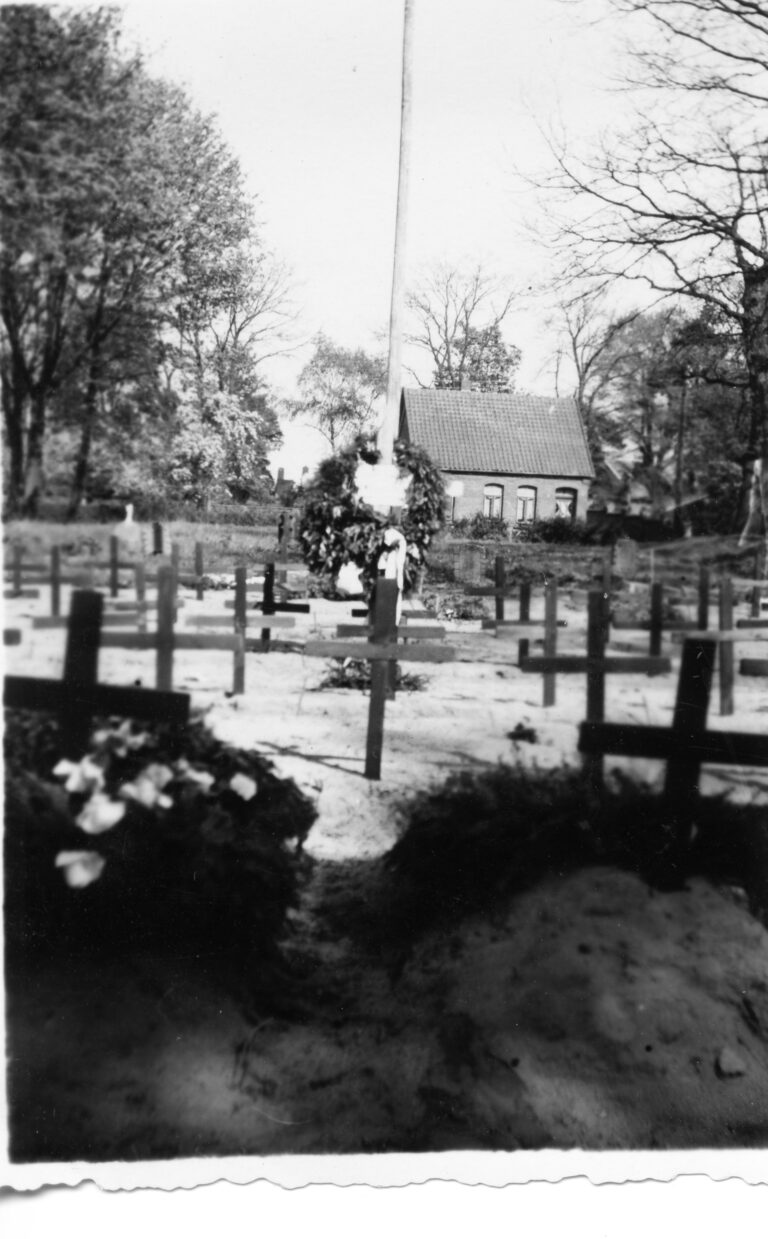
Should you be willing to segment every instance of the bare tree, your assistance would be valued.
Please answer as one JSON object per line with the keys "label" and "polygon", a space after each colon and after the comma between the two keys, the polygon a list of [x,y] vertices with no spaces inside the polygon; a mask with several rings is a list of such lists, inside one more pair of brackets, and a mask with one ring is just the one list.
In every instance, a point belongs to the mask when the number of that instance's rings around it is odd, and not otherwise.
{"label": "bare tree", "polygon": [[491,382],[491,374],[496,375],[495,388],[508,386],[520,359],[520,350],[501,341],[500,329],[515,300],[515,294],[500,281],[486,274],[480,265],[468,274],[452,266],[442,265],[430,271],[406,299],[414,326],[408,337],[409,342],[423,348],[432,359],[434,387],[461,388],[463,378],[473,380],[472,386],[483,386],[483,375]]}
{"label": "bare tree", "polygon": [[566,352],[573,368],[575,379],[574,395],[591,448],[595,450],[599,443],[600,433],[597,417],[614,373],[622,360],[615,345],[625,330],[640,314],[637,310],[621,314],[611,310],[605,290],[599,287],[578,291],[562,298],[552,325],[558,327],[564,337]]}
{"label": "bare tree", "polygon": [[633,52],[631,83],[639,91],[637,115],[631,131],[604,142],[591,156],[577,157],[563,141],[552,141],[556,164],[548,186],[567,193],[568,211],[559,228],[569,277],[641,279],[661,294],[686,297],[715,306],[740,328],[750,389],[752,414],[749,449],[752,473],[750,512],[744,534],[765,529],[768,509],[768,169],[764,104],[768,97],[768,3],[755,0],[613,0],[617,9],[638,20],[642,45]]}

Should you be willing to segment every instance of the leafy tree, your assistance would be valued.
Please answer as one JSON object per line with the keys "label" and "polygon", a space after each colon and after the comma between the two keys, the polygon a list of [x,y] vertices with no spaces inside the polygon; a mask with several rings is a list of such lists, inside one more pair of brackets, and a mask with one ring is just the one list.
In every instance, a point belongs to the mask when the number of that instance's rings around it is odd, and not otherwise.
{"label": "leafy tree", "polygon": [[[454,376],[454,381],[458,378],[459,386],[482,392],[510,392],[514,390],[514,377],[521,359],[521,352],[516,346],[505,344],[498,323],[493,323],[484,328],[470,329],[466,341],[462,339],[457,342],[462,351],[466,342],[463,365],[460,372]],[[448,381],[436,381],[436,387],[449,386]],[[435,376],[447,380],[449,376]]]}
{"label": "leafy tree", "polygon": [[480,266],[467,275],[454,268],[442,266],[432,272],[408,295],[407,302],[415,326],[409,337],[409,341],[428,352],[433,365],[433,386],[440,388],[458,389],[464,385],[480,391],[508,391],[513,389],[514,373],[522,357],[518,348],[503,342],[501,326],[513,304],[514,294],[503,290],[500,284],[485,274]]}
{"label": "leafy tree", "polygon": [[120,49],[118,16],[114,10],[58,11],[40,5],[0,9],[1,138],[6,156],[0,185],[3,225],[1,316],[3,405],[9,452],[9,509],[35,512],[46,436],[53,418],[80,430],[71,508],[75,511],[85,487],[92,448],[110,403],[105,393],[118,388],[142,391],[145,424],[151,411],[167,411],[163,390],[169,371],[182,369],[182,350],[172,344],[171,326],[192,321],[200,333],[211,328],[209,284],[221,298],[215,310],[227,313],[226,287],[253,274],[246,260],[258,263],[258,243],[238,164],[223,143],[213,121],[196,113],[180,90],[147,76],[138,57],[126,58]]}
{"label": "leafy tree", "polygon": [[765,221],[768,210],[768,169],[765,159],[765,104],[768,99],[768,7],[759,0],[615,0],[616,7],[637,22],[639,50],[635,52],[633,85],[639,102],[631,130],[604,140],[591,156],[572,155],[563,142],[555,144],[557,168],[549,184],[568,194],[568,218],[561,221],[560,238],[567,247],[570,276],[642,279],[662,294],[681,295],[715,307],[739,329],[751,397],[749,460],[754,461],[749,530],[764,528],[768,501],[768,244]]}
{"label": "leafy tree", "polygon": [[[697,527],[732,532],[742,503],[737,482],[748,447],[749,417],[749,387],[738,339],[723,319],[707,307],[697,318],[689,318],[678,308],[629,315],[596,356],[589,373],[594,427],[600,435],[601,449],[620,448],[633,459],[629,476],[645,482],[659,514],[674,501],[679,515],[682,502],[696,495],[700,497],[690,513]],[[717,495],[717,486],[726,486],[727,494]]]}
{"label": "leafy tree", "polygon": [[356,436],[372,428],[376,403],[387,389],[387,364],[384,358],[370,355],[361,349],[348,349],[338,345],[321,333],[316,337],[314,355],[300,373],[298,381],[301,398],[289,404],[289,416],[306,418],[318,428],[328,441],[333,451]]}

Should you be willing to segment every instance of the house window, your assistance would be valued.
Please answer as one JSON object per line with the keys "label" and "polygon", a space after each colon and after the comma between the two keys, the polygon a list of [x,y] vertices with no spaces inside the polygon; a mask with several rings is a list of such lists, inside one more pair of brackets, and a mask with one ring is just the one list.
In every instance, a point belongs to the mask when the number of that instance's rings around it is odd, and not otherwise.
{"label": "house window", "polygon": [[555,490],[555,517],[567,520],[574,520],[576,515],[577,491],[573,488],[560,487]]}
{"label": "house window", "polygon": [[487,517],[498,518],[502,517],[503,499],[503,486],[496,484],[486,484],[484,488],[483,515]]}
{"label": "house window", "polygon": [[516,519],[518,523],[526,523],[531,522],[535,519],[536,513],[536,500],[537,492],[535,487],[522,486],[517,489],[517,510]]}

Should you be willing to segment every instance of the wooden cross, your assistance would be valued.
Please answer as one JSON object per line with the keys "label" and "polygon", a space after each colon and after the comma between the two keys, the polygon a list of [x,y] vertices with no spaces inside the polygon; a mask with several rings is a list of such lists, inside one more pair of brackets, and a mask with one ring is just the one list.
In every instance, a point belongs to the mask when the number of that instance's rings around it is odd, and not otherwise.
{"label": "wooden cross", "polygon": [[[309,603],[303,603],[280,601],[275,600],[275,561],[269,560],[265,562],[261,599],[254,604],[256,609],[260,609],[263,615],[273,616],[278,613],[310,613],[311,608]],[[262,648],[268,651],[271,638],[271,628],[294,626],[274,621],[269,628],[262,628],[261,636]],[[235,605],[232,600],[225,600],[225,607],[231,607]],[[249,587],[249,592],[259,588],[257,586]]]}
{"label": "wooden cross", "polygon": [[663,586],[659,581],[651,584],[651,612],[650,621],[638,621],[631,618],[611,617],[611,626],[617,630],[650,631],[649,655],[654,656],[660,655],[663,632],[694,632],[707,631],[709,624],[709,594],[710,588],[709,569],[701,564],[697,597],[697,621],[675,620],[663,621]]}
{"label": "wooden cross", "polygon": [[649,644],[649,655],[658,657],[661,653],[663,626],[663,586],[658,582],[651,584],[650,597],[650,621],[639,621],[632,618],[624,618],[611,614],[610,621],[611,627],[617,630],[649,631],[650,635]]}
{"label": "wooden cross", "polygon": [[81,757],[85,753],[90,735],[92,720],[95,715],[118,716],[186,724],[189,714],[189,694],[98,684],[98,663],[103,596],[94,591],[76,590],[72,596],[62,681],[11,675],[4,680],[4,706],[11,708],[53,712],[59,715],[63,757]]}
{"label": "wooden cross", "polygon": [[[734,711],[734,645],[740,641],[749,640],[748,630],[765,627],[760,623],[749,619],[737,621],[734,630],[733,613],[733,594],[732,581],[724,578],[720,584],[719,613],[719,629],[718,633],[694,632],[688,635],[695,639],[711,636],[716,641],[718,652],[720,694],[720,715],[731,715]],[[768,676],[768,659],[754,658],[742,658],[739,663],[739,673],[744,676]]]}
{"label": "wooden cross", "polygon": [[400,661],[431,662],[452,661],[456,651],[449,646],[410,645],[398,643],[396,617],[398,590],[396,581],[380,577],[376,587],[372,628],[369,640],[356,643],[344,640],[320,640],[307,642],[304,650],[305,656],[329,658],[355,658],[369,661],[371,665],[371,687],[366,745],[365,777],[372,780],[380,780],[383,743],[385,705],[389,680],[388,666]]}
{"label": "wooden cross", "polygon": [[600,757],[608,755],[662,759],[667,763],[664,792],[673,816],[674,846],[680,848],[688,843],[697,799],[701,765],[718,764],[768,767],[768,737],[759,734],[706,731],[706,722],[717,642],[713,636],[705,633],[685,640],[671,729],[658,726],[606,723],[601,720],[587,720],[580,726],[579,749],[584,755]]}
{"label": "wooden cross", "polygon": [[134,564],[119,560],[119,539],[112,535],[109,541],[110,549],[109,558],[105,561],[96,560],[84,562],[68,569],[62,570],[60,547],[52,547],[50,555],[50,563],[36,562],[24,565],[22,548],[14,546],[12,568],[12,586],[5,591],[5,597],[39,597],[39,588],[25,589],[23,582],[34,582],[50,586],[51,616],[60,616],[61,585],[71,584],[77,587],[91,585],[93,570],[104,569],[109,571],[109,593],[115,599],[119,593],[119,571],[133,569]]}
{"label": "wooden cross", "polygon": [[[543,651],[543,656],[550,661],[556,657],[557,645],[557,583],[553,580],[546,583],[544,601],[545,605]],[[554,706],[556,690],[555,670],[546,668],[543,675],[543,706]],[[529,639],[521,639],[518,644],[518,666],[522,667],[523,661],[528,659],[530,644]]]}
{"label": "wooden cross", "polygon": [[235,631],[230,634],[179,633],[175,631],[176,605],[176,579],[172,566],[163,564],[158,571],[157,632],[113,633],[102,633],[101,644],[103,648],[152,649],[156,650],[156,685],[158,689],[168,690],[172,689],[174,655],[176,650],[231,650],[233,654],[233,693],[238,695],[244,693],[245,657],[245,627],[239,622],[240,610],[245,610],[245,568],[236,569],[236,595],[242,599],[241,609],[236,610]]}
{"label": "wooden cross", "polygon": [[[519,658],[520,670],[548,673],[587,673],[587,720],[596,722],[604,719],[605,699],[605,676],[614,673],[628,673],[661,674],[671,670],[671,659],[655,656],[606,656],[607,616],[606,600],[603,591],[593,590],[588,595],[587,655],[548,655]],[[599,781],[599,771],[595,769],[595,778]],[[544,704],[554,704],[554,692],[552,699]]]}
{"label": "wooden cross", "polygon": [[[248,625],[256,625],[253,613],[247,611],[247,599],[246,568],[241,566],[235,569],[235,597],[231,604],[234,611],[234,631],[236,635],[241,634],[245,640]],[[189,616],[188,625],[199,627],[229,627],[233,623],[227,615],[214,615],[210,616]],[[271,627],[282,628],[293,628],[296,621],[290,616],[274,616],[271,622]],[[259,648],[266,652],[269,647],[269,633],[267,630],[267,640],[262,642]],[[243,692],[242,688],[235,688],[234,692]],[[240,681],[236,672],[236,684]],[[257,648],[251,643],[250,649]]]}

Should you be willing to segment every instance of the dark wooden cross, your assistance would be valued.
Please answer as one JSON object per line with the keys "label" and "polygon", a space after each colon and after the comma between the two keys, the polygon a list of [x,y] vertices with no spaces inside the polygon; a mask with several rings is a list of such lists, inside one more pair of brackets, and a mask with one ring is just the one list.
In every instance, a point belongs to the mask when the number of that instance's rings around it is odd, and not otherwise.
{"label": "dark wooden cross", "polygon": [[685,639],[671,728],[588,720],[580,725],[579,750],[584,755],[601,759],[605,755],[662,759],[667,762],[664,789],[664,795],[669,804],[674,837],[673,843],[678,849],[688,844],[698,795],[701,766],[707,764],[717,764],[768,767],[768,737],[759,734],[707,731],[706,725],[717,641],[711,634],[703,634]]}
{"label": "dark wooden cross", "polygon": [[306,642],[304,654],[310,657],[337,658],[354,658],[368,661],[371,665],[371,687],[366,745],[365,776],[372,780],[380,780],[383,745],[385,705],[390,677],[389,666],[401,661],[426,662],[441,662],[454,660],[455,651],[452,647],[408,644],[398,643],[396,618],[398,590],[396,581],[380,577],[376,585],[373,619],[369,641],[321,640]]}
{"label": "dark wooden cross", "polygon": [[[495,617],[482,619],[482,628],[498,631],[522,627],[542,627],[542,621],[532,620],[530,616],[531,586],[530,582],[521,582],[518,588],[507,582],[505,562],[503,556],[496,556],[494,563],[494,586],[466,587],[465,594],[469,596],[481,596],[493,597],[495,601]],[[517,619],[510,619],[505,617],[505,601],[519,596],[519,613]],[[557,626],[566,627],[566,621],[559,621]],[[556,588],[556,582],[552,581],[548,585]]]}
{"label": "dark wooden cross", "polygon": [[90,560],[62,567],[60,547],[51,548],[49,563],[37,562],[23,564],[21,547],[14,547],[11,575],[12,585],[5,592],[5,597],[39,597],[39,589],[24,589],[24,583],[36,582],[50,588],[51,616],[60,616],[61,588],[62,584],[71,584],[77,587],[91,586],[93,570],[105,570],[109,572],[108,587],[111,598],[117,598],[120,586],[119,571],[131,571],[135,565],[119,559],[119,539],[112,535],[109,540],[109,557],[105,560]]}
{"label": "dark wooden cross", "polygon": [[662,638],[664,628],[663,619],[663,587],[661,583],[656,582],[651,585],[650,594],[650,618],[648,622],[634,619],[636,618],[611,614],[610,621],[611,627],[617,630],[646,631],[650,633],[648,654],[652,656],[661,656]]}
{"label": "dark wooden cross", "polygon": [[663,620],[663,585],[659,582],[652,582],[650,593],[650,621],[642,621],[618,615],[611,617],[611,626],[617,630],[650,631],[649,654],[653,657],[661,654],[663,632],[695,632],[706,631],[709,626],[709,606],[710,584],[709,570],[705,564],[700,566],[697,598],[697,617],[695,621],[685,620]]}
{"label": "dark wooden cross", "polygon": [[[529,657],[520,658],[520,670],[548,673],[586,673],[587,685],[586,718],[590,722],[603,721],[605,709],[605,680],[607,675],[618,673],[659,674],[671,671],[671,659],[657,656],[606,656],[607,610],[605,594],[597,589],[588,594],[587,655],[564,655]],[[589,763],[593,781],[598,785],[602,778],[602,763]]]}
{"label": "dark wooden cross", "polygon": [[245,626],[240,621],[240,613],[245,614],[245,568],[236,569],[236,596],[242,602],[235,616],[234,632],[228,634],[180,633],[175,630],[176,608],[176,578],[172,565],[163,565],[158,569],[157,627],[156,632],[102,633],[101,642],[103,648],[152,649],[156,650],[156,687],[166,691],[172,689],[174,656],[176,650],[231,650],[233,654],[233,694],[244,693],[245,659]]}
{"label": "dark wooden cross", "polygon": [[[734,648],[737,643],[750,640],[749,629],[762,628],[762,624],[749,619],[737,621],[734,628],[733,613],[733,588],[731,580],[724,578],[720,583],[719,612],[719,629],[715,634],[707,631],[688,633],[689,638],[711,637],[716,642],[718,654],[720,697],[720,715],[734,714],[734,679],[735,661]],[[741,658],[739,665],[739,674],[748,677],[768,676],[768,658]]]}
{"label": "dark wooden cross", "polygon": [[103,597],[96,591],[76,590],[72,596],[62,680],[55,680],[23,676],[7,675],[4,682],[4,706],[11,708],[53,712],[59,716],[63,756],[78,758],[86,752],[94,715],[117,716],[185,724],[189,715],[189,694],[98,684],[98,659],[100,646]]}
{"label": "dark wooden cross", "polygon": [[[303,603],[277,600],[275,596],[276,574],[276,561],[267,560],[264,567],[264,579],[261,588],[262,597],[254,603],[254,608],[261,611],[264,616],[274,616],[279,613],[304,614],[310,613],[311,607],[309,603]],[[262,648],[268,651],[271,638],[271,628],[288,627],[293,625],[273,621],[268,628],[263,626],[261,633]],[[231,607],[235,605],[233,600],[225,600],[225,607]],[[248,593],[260,589],[258,585],[248,587]]]}
{"label": "dark wooden cross", "polygon": [[[557,655],[557,583],[553,580],[546,583],[544,601],[545,605],[543,649],[543,657],[551,662]],[[543,705],[548,707],[555,704],[556,686],[555,669],[550,667],[543,670]],[[519,640],[518,651],[518,666],[522,667],[523,662],[528,660],[530,644],[528,638]]]}

